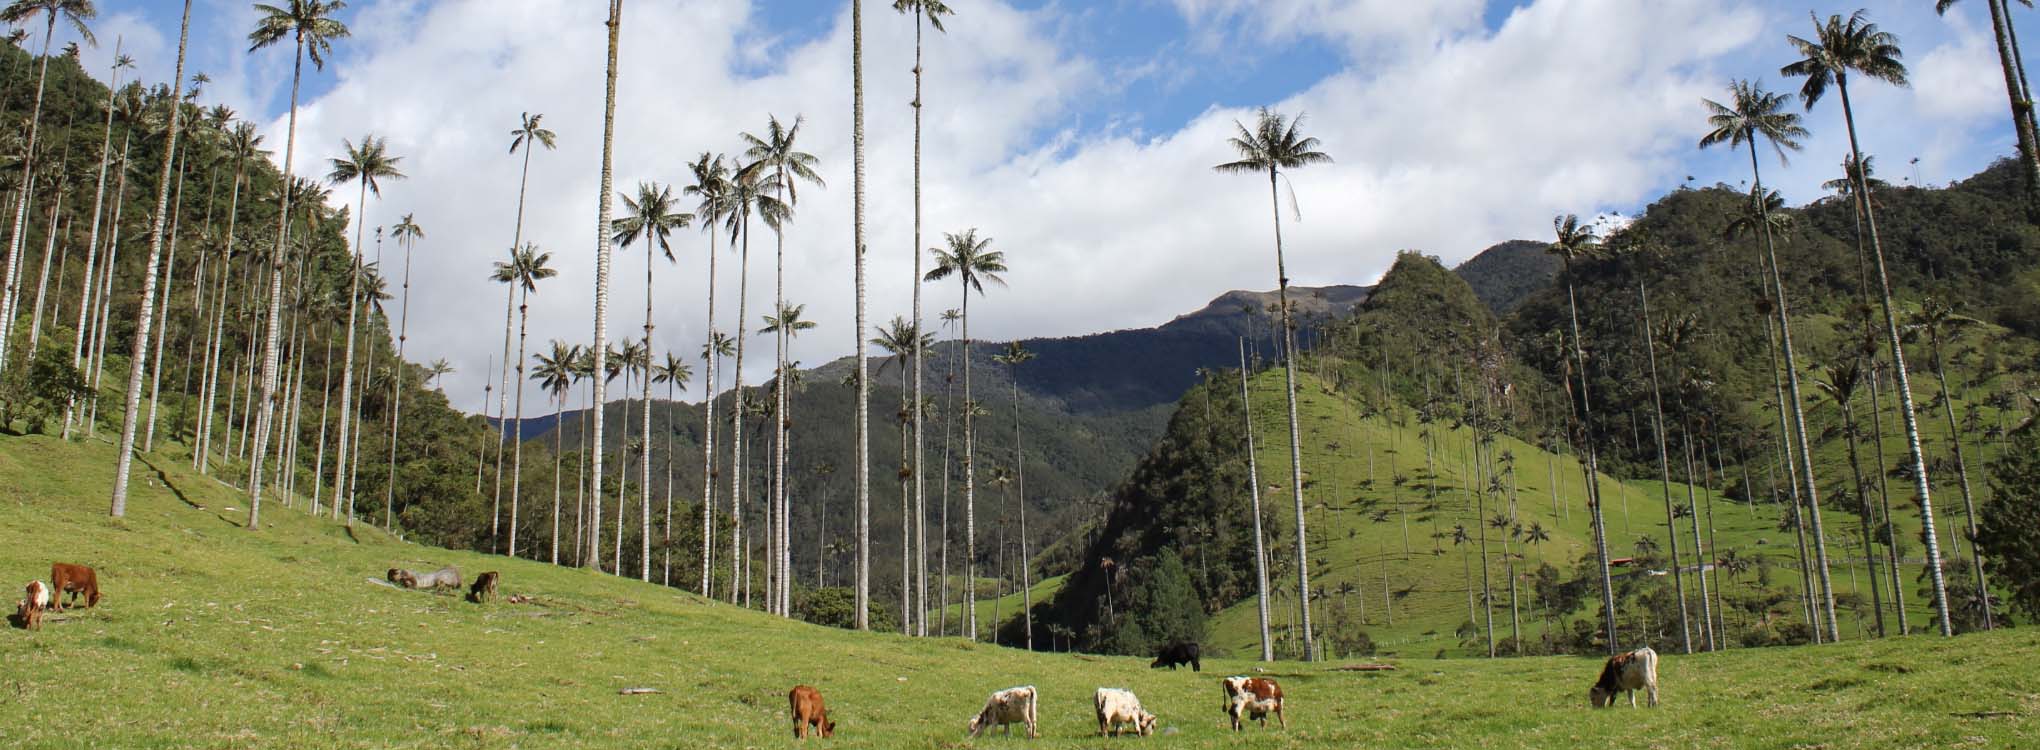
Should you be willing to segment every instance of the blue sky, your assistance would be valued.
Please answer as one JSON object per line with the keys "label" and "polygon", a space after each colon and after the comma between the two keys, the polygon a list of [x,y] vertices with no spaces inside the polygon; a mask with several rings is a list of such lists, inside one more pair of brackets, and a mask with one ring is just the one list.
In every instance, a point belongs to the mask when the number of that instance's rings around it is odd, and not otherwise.
{"label": "blue sky", "polygon": [[[1747,178],[1747,155],[1693,147],[1705,128],[1700,98],[1720,95],[1730,77],[1759,77],[1773,89],[1797,89],[1776,71],[1792,57],[1784,35],[1809,29],[1808,10],[1847,12],[1861,6],[1903,41],[1915,86],[1860,85],[1853,91],[1865,144],[1888,180],[1942,183],[1970,175],[2013,148],[2004,95],[1982,3],[1964,2],[1943,19],[1923,0],[1859,0],[1852,4],[1772,0],[956,0],[947,35],[929,35],[923,249],[966,227],[994,237],[1013,259],[1012,287],[972,303],[973,332],[989,338],[1076,334],[1161,323],[1233,288],[1271,288],[1265,188],[1212,173],[1234,122],[1263,105],[1301,113],[1338,162],[1291,175],[1303,221],[1285,216],[1291,274],[1300,284],[1371,283],[1403,248],[1421,249],[1455,263],[1502,239],[1546,237],[1554,213],[1632,213],[1683,182],[1738,184]],[[589,0],[356,0],[341,17],[355,29],[321,71],[307,70],[298,130],[298,172],[316,174],[347,138],[385,136],[411,173],[361,213],[374,226],[412,212],[423,227],[413,345],[456,362],[451,391],[475,391],[501,344],[484,335],[501,290],[482,277],[510,239],[519,176],[504,147],[519,112],[545,112],[562,145],[534,160],[524,238],[555,252],[563,274],[533,300],[533,341],[584,338],[593,284],[592,241],[603,49],[600,3]],[[794,358],[818,363],[850,351],[847,235],[850,205],[848,11],[842,0],[627,0],[618,118],[617,184],[686,182],[684,164],[703,150],[729,151],[769,115],[807,118],[803,144],[820,158],[828,188],[802,192],[801,214],[787,231],[787,296],[824,324]],[[904,311],[912,273],[911,24],[884,0],[864,0],[874,320]],[[247,55],[245,35],[255,16],[247,0],[196,0],[191,68],[215,78],[206,99],[231,105],[282,149],[290,57],[287,48]],[[163,80],[174,61],[177,1],[100,0],[102,48],[87,54],[87,66],[104,66],[116,34],[125,34],[147,80]],[[707,331],[705,238],[657,278],[659,347],[696,347]],[[1766,158],[1767,180],[1795,204],[1817,199],[1847,149],[1833,97],[1805,115],[1813,135],[1788,167]],[[616,310],[643,310],[642,255],[620,257]],[[751,300],[770,286],[770,256],[753,253]],[[717,297],[718,330],[737,313],[727,292]],[[954,305],[953,290],[929,288],[931,311]],[[723,253],[716,284],[734,284],[734,261]],[[2014,12],[2031,39],[2032,11]]]}

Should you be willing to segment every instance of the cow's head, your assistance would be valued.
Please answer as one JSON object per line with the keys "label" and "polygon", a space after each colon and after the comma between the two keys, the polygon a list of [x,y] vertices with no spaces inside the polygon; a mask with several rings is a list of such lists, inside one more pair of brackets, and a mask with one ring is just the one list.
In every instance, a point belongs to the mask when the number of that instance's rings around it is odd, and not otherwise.
{"label": "cow's head", "polygon": [[396,568],[389,568],[385,576],[390,583],[398,583],[401,571]]}
{"label": "cow's head", "polygon": [[982,712],[975,716],[967,722],[966,731],[967,735],[974,736],[978,735],[985,726],[987,717],[985,713]]}
{"label": "cow's head", "polygon": [[1590,688],[1590,699],[1591,703],[1594,708],[1600,708],[1613,705],[1614,701],[1614,691],[1605,689],[1598,685]]}
{"label": "cow's head", "polygon": [[824,738],[832,738],[837,724],[835,721],[825,721],[820,729],[820,735]]}
{"label": "cow's head", "polygon": [[1136,724],[1138,729],[1138,733],[1142,736],[1147,736],[1151,735],[1157,722],[1157,717],[1151,713],[1142,711],[1137,718]]}

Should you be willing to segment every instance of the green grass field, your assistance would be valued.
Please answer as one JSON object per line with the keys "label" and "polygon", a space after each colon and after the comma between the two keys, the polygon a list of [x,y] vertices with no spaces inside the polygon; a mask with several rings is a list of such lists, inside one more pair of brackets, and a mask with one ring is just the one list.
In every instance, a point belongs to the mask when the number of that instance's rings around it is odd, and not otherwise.
{"label": "green grass field", "polygon": [[[1097,747],[1128,741],[1189,748],[1258,747],[2022,747],[2039,743],[2040,635],[2024,629],[1950,640],[1925,637],[1663,659],[1664,708],[1591,712],[1582,706],[1598,661],[1584,658],[1396,660],[1397,672],[1334,672],[1341,663],[1268,665],[1288,693],[1289,731],[1251,730],[1242,741],[1224,729],[1216,677],[1254,669],[1248,661],[1210,660],[1203,674],[1148,670],[1145,659],[1031,653],[957,641],[855,633],[787,622],[662,588],[575,569],[421,547],[276,507],[261,531],[243,530],[244,501],[228,487],[158,460],[137,465],[135,495],[125,520],[104,515],[113,454],[106,444],[0,437],[0,569],[13,582],[44,577],[53,559],[95,565],[107,596],[101,607],[52,616],[40,632],[0,632],[0,660],[8,675],[0,699],[0,743],[8,747],[771,747],[789,742],[784,693],[793,683],[815,684],[827,695],[844,747]],[[536,604],[470,604],[454,596],[396,590],[374,582],[388,566],[439,566],[504,572],[502,593],[534,596]],[[963,726],[989,691],[1018,684],[1040,687],[1043,740],[963,739]],[[1164,735],[1146,740],[1094,738],[1089,695],[1098,685],[1133,688],[1161,719]],[[630,687],[657,688],[659,695],[618,695]]]}

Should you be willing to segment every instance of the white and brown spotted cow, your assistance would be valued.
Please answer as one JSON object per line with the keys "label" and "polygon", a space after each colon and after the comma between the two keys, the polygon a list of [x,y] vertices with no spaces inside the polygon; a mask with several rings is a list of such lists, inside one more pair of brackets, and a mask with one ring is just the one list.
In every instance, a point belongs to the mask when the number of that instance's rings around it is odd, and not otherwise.
{"label": "white and brown spotted cow", "polygon": [[994,726],[1004,727],[1005,734],[1010,735],[1012,724],[1024,724],[1027,736],[1032,739],[1038,737],[1037,724],[1037,692],[1033,686],[1020,686],[998,691],[990,695],[980,713],[967,723],[967,735],[975,739]]}
{"label": "white and brown spotted cow", "polygon": [[1277,717],[1279,726],[1286,729],[1286,720],[1283,714],[1283,693],[1278,683],[1274,679],[1256,677],[1232,676],[1223,679],[1222,684],[1226,698],[1225,710],[1231,721],[1232,728],[1237,731],[1243,729],[1245,720],[1258,720],[1265,728],[1265,718],[1271,712]]}
{"label": "white and brown spotted cow", "polygon": [[1654,707],[1658,705],[1657,653],[1652,649],[1645,647],[1623,654],[1619,654],[1608,659],[1597,681],[1590,690],[1590,699],[1594,708],[1613,707],[1618,692],[1627,692],[1632,706],[1636,706],[1635,690],[1645,690],[1648,705]]}

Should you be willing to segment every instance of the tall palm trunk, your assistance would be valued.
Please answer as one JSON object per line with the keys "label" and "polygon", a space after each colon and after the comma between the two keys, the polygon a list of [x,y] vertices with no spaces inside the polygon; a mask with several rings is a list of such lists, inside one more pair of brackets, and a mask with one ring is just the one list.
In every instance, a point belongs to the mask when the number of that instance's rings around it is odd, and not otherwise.
{"label": "tall palm trunk", "polygon": [[1317,657],[1310,615],[1309,584],[1309,567],[1300,442],[1300,426],[1297,414],[1294,323],[1287,295],[1288,280],[1281,236],[1277,171],[1271,166],[1269,171],[1274,224],[1276,256],[1278,275],[1278,305],[1280,309],[1285,372],[1285,393],[1287,401],[1292,476],[1291,487],[1295,508],[1296,532],[1296,554],[1303,660],[1314,661]]}
{"label": "tall palm trunk", "polygon": [[[51,208],[44,253],[39,268],[36,297],[31,319],[30,335],[27,346],[26,358],[32,360],[39,350],[49,278],[60,234],[59,220],[66,195],[66,178],[68,171],[67,166],[59,170],[57,193]],[[68,145],[64,161],[68,162]]]}
{"label": "tall palm trunk", "polygon": [[1719,647],[1714,627],[1713,604],[1710,598],[1707,571],[1709,563],[1705,551],[1706,547],[1700,528],[1700,505],[1694,486],[1696,473],[1693,459],[1692,436],[1690,431],[1682,426],[1682,440],[1685,457],[1685,483],[1687,488],[1689,515],[1692,528],[1696,579],[1699,585],[1699,600],[1701,604],[1703,631],[1707,650],[1715,652]]}
{"label": "tall palm trunk", "polygon": [[[119,67],[115,67],[110,77],[106,107],[107,113],[102,139],[102,151],[96,184],[91,223],[85,252],[86,264],[81,284],[79,311],[74,333],[73,367],[82,367],[85,360],[89,312],[95,284],[100,228],[103,215],[107,172],[111,162],[111,132],[115,107],[115,95],[119,89],[118,81]],[[69,401],[66,410],[66,440],[76,406],[75,401]],[[202,457],[203,452],[194,452]],[[120,54],[117,46],[116,57]]]}
{"label": "tall palm trunk", "polygon": [[[1915,489],[1920,501],[1930,578],[1939,627],[1944,636],[1953,636],[1953,630],[1940,558],[1938,535],[1934,523],[1929,481],[1921,445],[1920,433],[1895,313],[1885,259],[1878,233],[1872,197],[1866,180],[1858,179],[1857,189],[1864,196],[1863,211],[1868,229],[1886,326],[1887,339],[1892,355],[1896,388],[1899,394],[1901,416],[1906,431]],[[1836,81],[1845,115],[1852,156],[1857,164],[1862,163],[1845,74],[1837,74]]]}
{"label": "tall palm trunk", "polygon": [[1985,570],[1976,542],[1979,532],[1976,512],[1961,441],[1961,432],[1956,421],[1952,404],[1953,394],[1946,379],[1940,331],[1931,327],[1928,332],[1936,379],[1940,389],[1945,418],[1949,429],[1949,439],[1963,499],[1973,572],[1985,631],[1994,629],[1993,613]]}
{"label": "tall palm trunk", "polygon": [[[1817,569],[1823,594],[1822,602],[1830,640],[1840,640],[1840,634],[1820,508],[1817,483],[1812,462],[1811,448],[1804,416],[1795,349],[1790,328],[1789,305],[1784,289],[1773,236],[1768,218],[1768,207],[1761,198],[1763,189],[1754,142],[1750,149],[1755,187],[1776,305],[1775,310],[1785,365],[1785,378],[1790,402],[1793,430],[1787,438],[1796,441],[1801,466],[1803,487],[1810,518]],[[1846,103],[1846,89],[1843,94]]]}
{"label": "tall palm trunk", "polygon": [[1267,570],[1267,555],[1263,545],[1262,515],[1256,451],[1253,435],[1248,383],[1249,377],[1245,349],[1245,338],[1238,340],[1239,351],[1243,425],[1245,436],[1245,448],[1248,464],[1255,560],[1256,592],[1261,662],[1274,661],[1273,642],[1270,636],[1269,592]]}
{"label": "tall palm trunk", "polygon": [[563,475],[563,442],[562,434],[567,392],[563,390],[558,393],[556,400],[557,409],[554,420],[555,450],[554,492],[551,519],[549,552],[551,565],[559,565],[559,542],[560,512],[562,496],[561,483]]}
{"label": "tall palm trunk", "polygon": [[24,185],[17,202],[7,257],[7,267],[4,285],[4,296],[0,296],[0,330],[8,334],[0,342],[0,369],[4,369],[11,345],[13,322],[13,308],[29,206],[33,193],[36,146],[39,138],[40,115],[46,86],[50,44],[59,11],[45,8],[46,26],[35,98],[29,121],[28,137],[23,151],[22,172],[24,176]]}
{"label": "tall palm trunk", "polygon": [[901,516],[901,626],[903,635],[913,635],[916,619],[925,620],[924,616],[913,609],[912,562],[912,528],[910,475],[911,471],[909,446],[910,432],[910,406],[907,400],[910,396],[908,354],[896,354],[896,363],[900,365],[900,400],[898,417],[900,422],[899,449],[900,470],[896,473],[899,480]]}
{"label": "tall palm trunk", "polygon": [[1869,373],[1873,443],[1876,459],[1874,466],[1879,488],[1883,532],[1886,536],[1885,543],[1888,572],[1892,589],[1892,601],[1900,636],[1909,634],[1909,623],[1904,600],[1895,526],[1892,517],[1888,487],[1881,417],[1882,401],[1878,362],[1872,359]]}
{"label": "tall palm trunk", "polygon": [[[261,409],[256,428],[256,446],[251,476],[249,530],[257,528],[260,507],[262,456],[273,415],[280,344],[279,340],[282,306],[282,284],[291,192],[288,183],[293,168],[297,106],[304,42],[301,33],[296,40],[290,113],[282,175],[285,181],[279,188],[279,209],[276,247],[270,260],[272,271],[268,320],[261,379]],[[347,412],[348,384],[343,376],[342,414]],[[357,217],[357,250],[359,246],[359,227],[363,217]],[[365,192],[356,205],[365,208]]]}
{"label": "tall palm trunk", "polygon": [[954,421],[954,403],[953,399],[954,367],[953,363],[944,379],[944,408],[941,505],[939,522],[941,527],[940,538],[941,545],[939,562],[940,604],[937,634],[942,637],[948,635],[947,624],[950,595],[949,587],[951,576],[948,551],[952,528],[948,525],[949,491],[952,484],[951,457],[953,446],[951,427]]}
{"label": "tall palm trunk", "polygon": [[1579,402],[1581,446],[1586,462],[1583,467],[1591,515],[1604,608],[1606,645],[1611,655],[1620,652],[1604,515],[1599,490],[1600,478],[1598,472],[1597,449],[1593,443],[1591,420],[1591,400],[1588,386],[1589,382],[1579,324],[1575,287],[1570,266],[1571,260],[1566,258],[1562,271],[1567,280],[1568,304],[1574,358],[1581,389]]}
{"label": "tall palm trunk", "polygon": [[1021,587],[1025,636],[1025,649],[1033,651],[1033,628],[1031,614],[1031,580],[1027,553],[1026,512],[1027,499],[1024,480],[1024,464],[1025,460],[1020,425],[1020,399],[1017,386],[1018,379],[1017,362],[1012,366],[1012,395],[1014,403],[1015,435],[1014,451],[1015,455],[1015,481],[1018,491],[1018,504],[1020,557]]}
{"label": "tall palm trunk", "polygon": [[319,436],[312,473],[314,480],[314,490],[310,497],[309,514],[316,518],[320,515],[320,499],[322,495],[324,464],[328,431],[327,426],[331,395],[332,337],[329,329],[323,338],[325,343],[324,348],[322,371],[322,395],[320,405]]}
{"label": "tall palm trunk", "polygon": [[[928,609],[926,509],[923,463],[924,446],[923,431],[923,375],[925,354],[917,337],[914,352],[911,424],[913,449],[912,466],[918,535],[915,541],[919,584],[917,611],[925,613]],[[922,118],[923,104],[922,29],[926,14],[918,9],[915,15],[915,89],[912,104],[914,116],[914,171],[913,242],[910,251],[914,259],[912,285],[912,323],[917,336],[922,330],[922,256]],[[928,635],[925,615],[918,628],[918,634],[924,637]]]}
{"label": "tall palm trunk", "polygon": [[131,352],[125,411],[117,470],[111,500],[110,514],[115,517],[123,517],[140,407],[144,355],[148,353],[148,338],[154,312],[152,304],[157,282],[156,266],[163,249],[166,213],[170,196],[171,180],[180,133],[182,107],[177,104],[181,99],[184,62],[190,22],[191,0],[184,0],[178,59],[172,93],[166,145],[158,185],[155,211],[151,231],[149,256],[145,267],[144,282],[133,348]]}
{"label": "tall palm trunk", "polygon": [[642,448],[639,464],[641,512],[640,545],[640,579],[645,582],[650,582],[651,540],[651,458],[653,451],[652,438],[651,365],[655,360],[652,348],[653,322],[653,273],[656,250],[648,240],[646,248],[646,313],[644,327],[643,354],[646,365],[645,375],[641,380],[642,415],[641,434]]}
{"label": "tall palm trunk", "polygon": [[862,72],[861,0],[851,0],[853,35],[853,243],[856,308],[855,323],[852,337],[856,360],[857,392],[855,414],[855,486],[859,537],[856,628],[869,631],[870,577],[870,477],[868,349],[863,340],[866,323],[866,305],[864,201],[865,186],[864,111]]}
{"label": "tall palm trunk", "polygon": [[715,436],[714,431],[715,389],[719,384],[718,370],[719,354],[716,350],[716,331],[714,323],[716,276],[716,231],[713,218],[709,218],[710,250],[708,257],[707,325],[708,343],[704,351],[703,406],[704,418],[703,439],[702,550],[699,593],[703,598],[712,597],[712,545],[715,498],[714,487],[716,473],[714,459]]}
{"label": "tall palm trunk", "polygon": [[[333,520],[340,520],[344,504],[347,525],[352,526],[354,519],[349,455],[354,444],[350,437],[357,428],[352,398],[354,381],[357,316],[360,312],[360,278],[363,268],[361,250],[363,217],[357,217],[357,235],[350,269],[347,301],[348,313],[343,359],[341,397],[337,413],[338,431],[335,453],[333,494],[330,505]],[[362,192],[365,197],[365,181]]]}
{"label": "tall palm trunk", "polygon": [[1660,383],[1656,367],[1655,346],[1645,285],[1640,278],[1637,283],[1643,322],[1643,330],[1652,391],[1653,423],[1660,461],[1660,477],[1672,559],[1670,567],[1679,604],[1683,653],[1693,654],[1691,628],[1683,576],[1679,566],[1680,559],[1676,517],[1671,493],[1667,442]]}
{"label": "tall palm trunk", "polygon": [[964,448],[962,461],[964,476],[964,503],[966,530],[963,585],[965,624],[968,639],[975,641],[979,632],[975,606],[976,599],[975,572],[974,451],[974,425],[975,403],[972,397],[968,301],[969,289],[967,283],[963,288],[961,315],[961,338],[963,385],[963,430]]}
{"label": "tall palm trunk", "polygon": [[732,567],[730,602],[735,603],[741,593],[742,569],[746,555],[743,548],[744,494],[744,427],[747,399],[744,390],[743,358],[745,350],[748,285],[748,250],[750,209],[748,205],[742,208],[740,227],[739,307],[735,348],[731,461],[731,563]]}
{"label": "tall palm trunk", "polygon": [[[168,245],[169,249],[162,273],[162,284],[156,308],[161,314],[157,316],[157,326],[154,336],[154,349],[151,357],[149,409],[142,438],[143,452],[153,452],[153,442],[158,421],[163,350],[168,337],[169,307],[174,285],[178,239],[181,223],[182,196],[185,174],[184,165],[188,163],[188,154],[181,154],[178,159],[175,199],[176,205],[171,210]],[[57,201],[61,205],[63,194],[60,179]],[[54,237],[54,216],[51,225],[51,236]]]}
{"label": "tall palm trunk", "polygon": [[1801,607],[1811,630],[1813,643],[1823,642],[1824,636],[1818,625],[1817,588],[1805,535],[1805,526],[1801,512],[1802,502],[1800,496],[1799,469],[1791,441],[1788,418],[1785,408],[1783,379],[1779,371],[1776,340],[1774,332],[1775,322],[1766,316],[1767,346],[1774,383],[1774,395],[1779,425],[1779,457],[1787,474],[1788,496],[1791,502],[1790,519],[1794,529],[1802,586]]}
{"label": "tall palm trunk", "polygon": [[506,555],[513,558],[517,556],[521,493],[521,465],[523,452],[522,425],[522,392],[525,381],[526,341],[529,290],[519,283],[520,291],[518,338],[514,412],[517,438],[512,444],[512,481],[510,497],[511,504]]}
{"label": "tall palm trunk", "polygon": [[1879,637],[1886,637],[1886,632],[1879,578],[1870,528],[1870,520],[1873,515],[1868,499],[1868,488],[1863,478],[1858,456],[1858,439],[1855,419],[1849,393],[1836,392],[1835,396],[1842,412],[1851,475],[1858,499],[1858,509],[1865,564],[1872,591],[1875,626]]}
{"label": "tall palm trunk", "polygon": [[619,40],[623,0],[610,0],[607,24],[607,62],[605,76],[605,106],[598,206],[596,293],[593,340],[593,382],[591,386],[593,407],[591,475],[597,483],[596,491],[591,493],[595,522],[584,567],[596,567],[600,558],[600,499],[599,484],[602,466],[605,386],[604,375],[607,359],[607,316],[609,285],[611,210],[611,194],[613,186],[613,155]]}
{"label": "tall palm trunk", "polygon": [[404,242],[404,269],[400,307],[400,320],[395,371],[391,386],[391,409],[388,477],[385,490],[386,494],[385,528],[393,531],[394,499],[394,489],[396,485],[396,467],[397,447],[401,413],[403,376],[408,324],[408,299],[410,283],[412,239],[406,238]]}
{"label": "tall palm trunk", "polygon": [[[221,361],[221,348],[225,333],[224,324],[227,308],[227,293],[232,274],[232,256],[238,212],[238,200],[245,171],[245,164],[237,157],[235,178],[230,193],[230,205],[227,229],[219,263],[218,290],[214,305],[201,396],[201,415],[193,458],[201,475],[209,475],[210,463],[206,457],[212,446],[212,426],[217,410],[215,405],[219,395],[219,369]],[[322,426],[322,450],[324,431]],[[314,514],[317,506],[315,497]],[[322,424],[325,416],[322,412]]]}
{"label": "tall palm trunk", "polygon": [[[503,541],[500,529],[503,482],[503,462],[511,440],[511,426],[508,421],[512,351],[513,318],[518,281],[511,279],[506,290],[505,329],[500,382],[497,392],[498,398],[496,454],[494,472],[490,537],[491,551],[502,549]],[[512,253],[514,258],[517,246],[513,246]]]}

